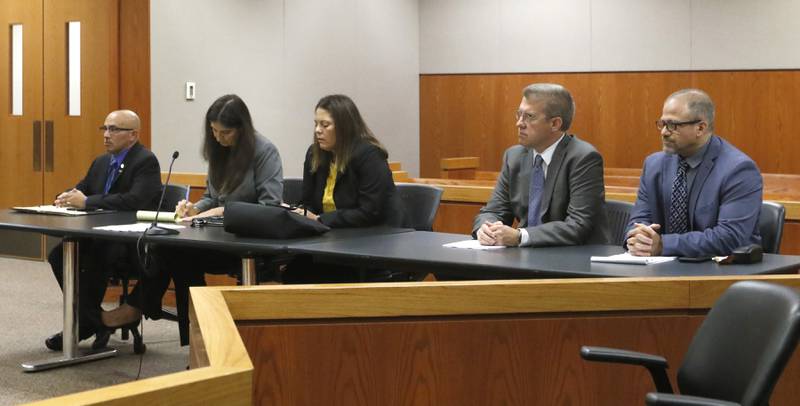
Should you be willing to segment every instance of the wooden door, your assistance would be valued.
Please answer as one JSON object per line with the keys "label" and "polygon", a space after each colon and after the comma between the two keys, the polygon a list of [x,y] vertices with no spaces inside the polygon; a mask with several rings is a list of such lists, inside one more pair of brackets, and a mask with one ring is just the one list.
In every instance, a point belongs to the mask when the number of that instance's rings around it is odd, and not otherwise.
{"label": "wooden door", "polygon": [[[40,204],[42,200],[42,176],[43,164],[41,160],[42,144],[42,114],[43,110],[42,79],[42,1],[4,0],[0,4],[0,147],[0,184],[5,192],[0,194],[0,207],[7,208],[16,205],[31,205]],[[20,116],[12,114],[12,29],[13,25],[21,25],[22,31],[22,109]]]}
{"label": "wooden door", "polygon": [[[104,152],[102,134],[98,129],[109,112],[116,109],[119,102],[118,1],[100,0],[44,0],[44,114],[46,135],[45,150],[44,196],[47,201],[62,191],[75,185],[85,174],[94,157]],[[78,115],[69,115],[68,90],[68,22],[80,22],[80,111]]]}

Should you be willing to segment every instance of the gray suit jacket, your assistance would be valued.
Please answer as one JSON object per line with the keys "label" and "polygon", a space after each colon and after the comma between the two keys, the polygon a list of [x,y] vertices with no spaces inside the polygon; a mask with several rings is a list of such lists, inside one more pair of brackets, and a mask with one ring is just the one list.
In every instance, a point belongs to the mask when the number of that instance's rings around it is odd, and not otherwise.
{"label": "gray suit jacket", "polygon": [[608,242],[605,229],[603,161],[598,151],[590,144],[568,133],[558,144],[547,171],[541,207],[541,224],[533,227],[527,227],[527,218],[530,182],[534,152],[520,145],[512,146],[504,154],[502,170],[490,200],[480,211],[473,224],[473,237],[484,222],[501,221],[510,227],[516,218],[520,227],[525,227],[529,235],[529,246],[577,245],[589,243],[604,244]]}

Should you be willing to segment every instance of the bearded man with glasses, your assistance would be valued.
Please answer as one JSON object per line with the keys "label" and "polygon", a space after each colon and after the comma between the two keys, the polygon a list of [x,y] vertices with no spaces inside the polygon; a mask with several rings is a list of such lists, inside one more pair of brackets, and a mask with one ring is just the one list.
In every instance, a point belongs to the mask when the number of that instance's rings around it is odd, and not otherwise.
{"label": "bearded man with glasses", "polygon": [[[55,198],[54,205],[84,210],[117,210],[122,211],[155,210],[161,193],[160,166],[154,154],[139,143],[140,118],[131,110],[119,110],[109,113],[100,129],[107,152],[93,161],[85,177],[73,188],[60,194]],[[110,332],[104,328],[100,318],[102,300],[107,286],[109,266],[124,257],[130,263],[135,263],[135,250],[132,244],[87,239],[79,242],[79,336],[81,340],[97,335],[92,348],[97,349],[106,347]],[[50,252],[48,259],[58,283],[63,288],[63,249],[60,243]],[[63,342],[62,333],[56,333],[45,340],[46,347],[55,351],[61,351]]]}
{"label": "bearded man with glasses", "polygon": [[730,254],[735,248],[749,244],[761,244],[758,225],[763,189],[762,178],[758,168],[751,158],[714,133],[714,105],[707,93],[697,89],[683,89],[672,94],[665,100],[661,118],[655,123],[662,140],[663,150],[646,157],[642,171],[637,198],[630,220],[625,245],[631,254],[639,256],[670,256],[701,257]]}

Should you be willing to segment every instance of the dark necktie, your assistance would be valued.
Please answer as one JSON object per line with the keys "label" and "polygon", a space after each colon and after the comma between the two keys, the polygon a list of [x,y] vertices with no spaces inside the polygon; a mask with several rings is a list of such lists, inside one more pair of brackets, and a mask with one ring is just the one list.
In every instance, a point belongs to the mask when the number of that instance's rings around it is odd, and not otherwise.
{"label": "dark necktie", "polygon": [[540,209],[545,180],[544,176],[544,172],[542,167],[543,159],[541,155],[536,155],[531,177],[527,224],[528,227],[540,225],[541,221]]}
{"label": "dark necktie", "polygon": [[108,169],[107,176],[104,188],[104,194],[108,194],[109,191],[117,175],[119,164],[114,158],[112,158],[109,165]]}
{"label": "dark necktie", "polygon": [[688,164],[684,158],[680,158],[676,175],[672,188],[670,212],[669,222],[670,226],[670,233],[677,234],[685,233],[689,231],[688,216],[688,197],[686,173],[688,168]]}

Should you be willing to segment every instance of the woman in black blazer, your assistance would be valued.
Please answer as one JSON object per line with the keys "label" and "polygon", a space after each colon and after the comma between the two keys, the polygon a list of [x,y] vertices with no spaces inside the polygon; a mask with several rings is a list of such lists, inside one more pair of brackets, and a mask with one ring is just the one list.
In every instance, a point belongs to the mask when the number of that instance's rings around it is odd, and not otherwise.
{"label": "woman in black blazer", "polygon": [[[381,225],[399,226],[402,218],[392,174],[387,161],[388,153],[367,126],[354,102],[346,95],[330,95],[322,98],[315,107],[315,124],[313,142],[306,154],[304,165],[302,203],[304,208],[296,211],[333,228],[362,227]],[[314,282],[343,282],[357,280],[358,272],[352,268],[336,267],[335,271],[317,264],[311,264],[310,258],[300,257],[289,266],[283,276],[284,283]]]}

